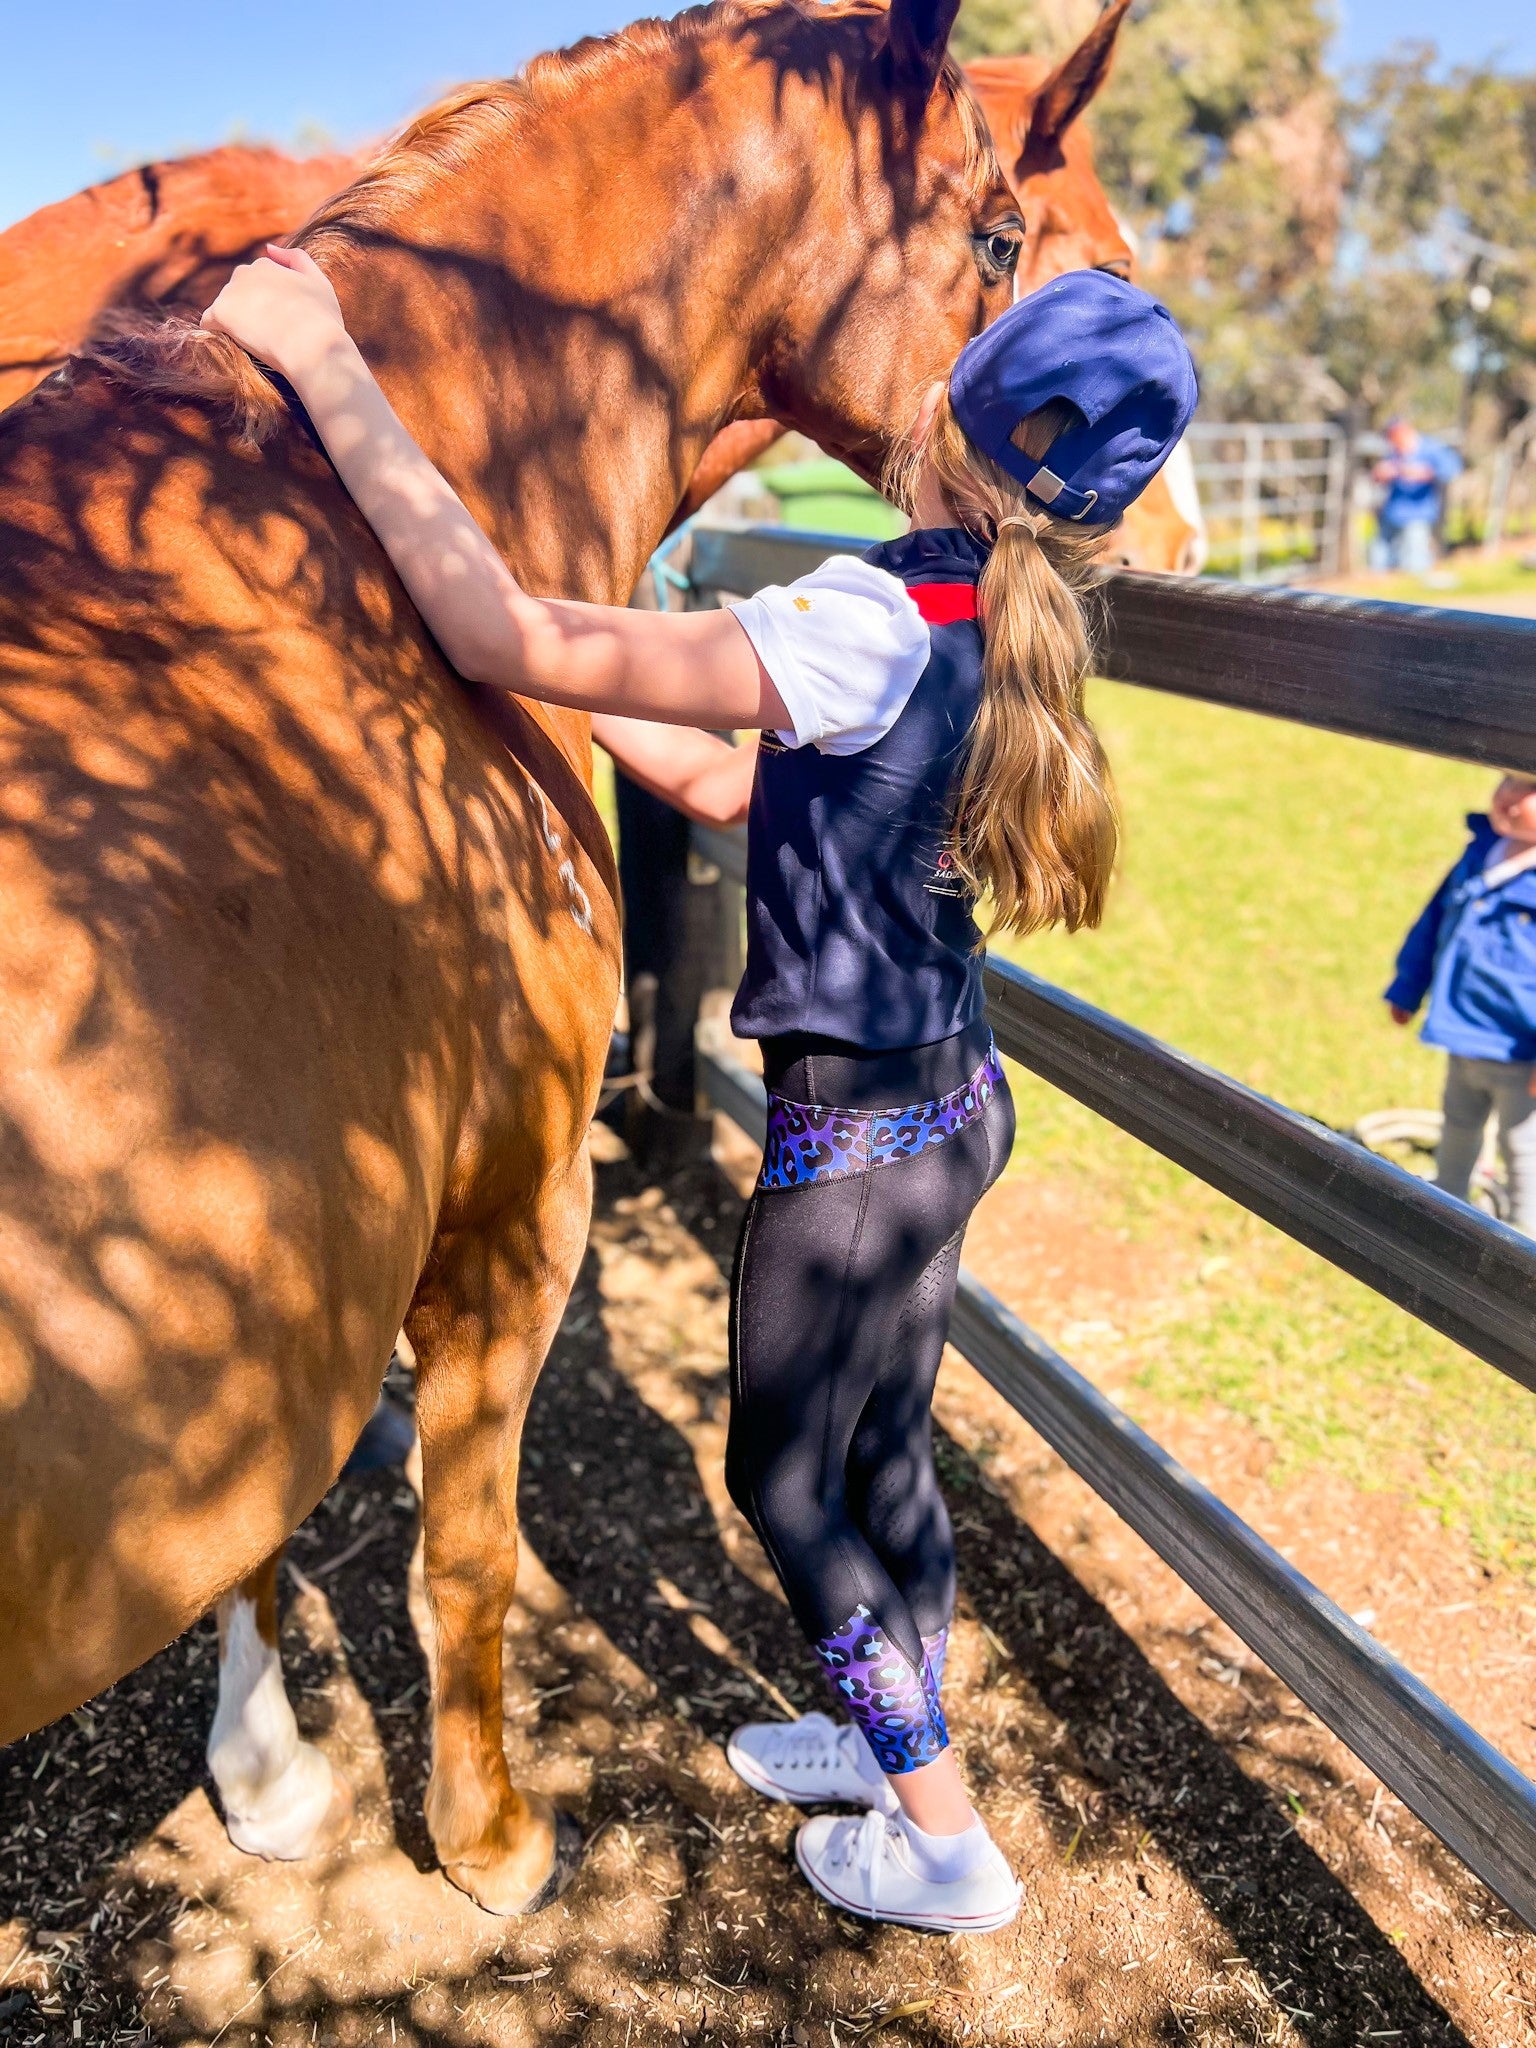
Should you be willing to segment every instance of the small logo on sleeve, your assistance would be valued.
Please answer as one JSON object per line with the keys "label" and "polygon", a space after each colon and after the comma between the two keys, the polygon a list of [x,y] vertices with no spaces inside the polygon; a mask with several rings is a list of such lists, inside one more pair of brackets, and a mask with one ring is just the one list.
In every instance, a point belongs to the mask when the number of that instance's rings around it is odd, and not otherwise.
{"label": "small logo on sleeve", "polygon": [[797,612],[808,613],[813,609],[812,599],[798,594],[792,601]]}
{"label": "small logo on sleeve", "polygon": [[968,898],[971,892],[949,849],[944,849],[939,853],[932,875],[924,884],[926,891],[941,897],[960,899]]}

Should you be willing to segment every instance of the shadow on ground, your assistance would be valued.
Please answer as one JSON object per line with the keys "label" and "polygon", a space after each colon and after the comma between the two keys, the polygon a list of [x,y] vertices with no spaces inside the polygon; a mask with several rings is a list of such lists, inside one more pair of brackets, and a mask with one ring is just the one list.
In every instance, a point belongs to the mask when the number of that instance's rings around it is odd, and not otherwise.
{"label": "shadow on ground", "polygon": [[[594,1242],[529,1420],[522,1490],[525,1533],[539,1562],[512,1624],[508,1746],[516,1776],[547,1788],[580,1815],[593,1847],[567,1902],[529,1923],[491,1923],[436,1877],[420,1810],[428,1762],[425,1665],[406,1602],[416,1503],[397,1473],[340,1485],[296,1536],[290,1557],[310,1589],[293,1594],[283,1634],[289,1681],[306,1734],[354,1746],[360,1830],[325,1870],[252,1865],[230,1853],[198,1787],[216,1677],[212,1626],[204,1625],[78,1715],[0,1753],[0,1919],[30,1934],[32,1963],[0,1989],[0,2042],[187,2043],[491,2043],[842,2042],[879,2028],[882,2041],[1051,2043],[1294,2040],[1329,2048],[1371,2039],[1470,2048],[1467,2038],[1277,1806],[1180,1703],[1129,1637],[1019,1519],[956,1440],[941,1438],[941,1466],[959,1530],[964,1601],[953,1718],[970,1779],[1031,1889],[1025,1916],[1009,1936],[949,1943],[827,1916],[792,1871],[793,1814],[755,1802],[728,1773],[719,1745],[776,1692],[802,1707],[822,1700],[785,1607],[723,1537],[708,1449],[723,1419],[721,1306],[740,1199],[713,1168],[674,1176],[659,1209],[627,1162],[601,1168]],[[654,1260],[658,1286],[617,1306],[606,1280],[616,1256]],[[692,1257],[690,1326],[660,1284],[683,1246]],[[205,1973],[207,1956],[229,1958],[226,1992]]]}

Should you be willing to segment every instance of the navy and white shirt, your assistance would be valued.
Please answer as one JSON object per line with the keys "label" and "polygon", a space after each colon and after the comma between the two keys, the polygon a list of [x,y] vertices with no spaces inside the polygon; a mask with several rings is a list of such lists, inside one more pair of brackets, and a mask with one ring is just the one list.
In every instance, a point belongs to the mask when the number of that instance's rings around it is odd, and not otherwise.
{"label": "navy and white shirt", "polygon": [[982,653],[975,588],[989,551],[963,529],[924,529],[869,550],[862,558],[837,557],[790,586],[770,588],[733,608],[793,719],[793,727],[763,736],[749,815],[746,970],[731,1013],[734,1030],[745,1038],[809,1032],[874,1052],[928,1044],[966,1029],[983,1011],[981,959],[972,897],[953,870],[948,849],[957,776],[980,702]]}

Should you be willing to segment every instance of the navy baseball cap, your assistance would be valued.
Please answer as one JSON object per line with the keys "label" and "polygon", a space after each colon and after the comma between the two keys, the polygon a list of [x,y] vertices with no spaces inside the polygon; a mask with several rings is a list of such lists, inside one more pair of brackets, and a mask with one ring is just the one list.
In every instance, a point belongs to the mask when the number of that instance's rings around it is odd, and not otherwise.
{"label": "navy baseball cap", "polygon": [[[1104,271],[1084,270],[1065,274],[1018,301],[964,348],[949,379],[953,413],[970,440],[1058,517],[1112,524],[1149,484],[1189,424],[1199,395],[1196,374],[1187,344],[1168,310],[1139,288]],[[1027,456],[1009,438],[1022,421],[1054,398],[1069,401],[1084,417],[1058,434],[1044,463]]]}

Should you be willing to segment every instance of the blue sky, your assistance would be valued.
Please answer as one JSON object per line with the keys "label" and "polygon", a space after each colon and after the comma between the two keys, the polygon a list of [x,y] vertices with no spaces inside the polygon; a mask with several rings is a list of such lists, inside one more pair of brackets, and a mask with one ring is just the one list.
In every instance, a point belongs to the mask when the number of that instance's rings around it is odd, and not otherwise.
{"label": "blue sky", "polygon": [[[265,0],[261,6],[231,4],[231,0],[75,0],[57,11],[35,3],[10,11],[0,72],[0,225],[145,157],[173,154],[242,134],[285,144],[358,143],[387,130],[448,83],[509,71],[535,51],[658,9],[658,0],[566,0],[559,7],[530,5],[528,0]],[[1404,35],[1432,37],[1451,59],[1479,60],[1504,44],[1513,63],[1536,69],[1536,3],[1520,0],[1342,0],[1341,60],[1365,61]]]}
{"label": "blue sky", "polygon": [[1510,68],[1536,69],[1536,7],[1531,0],[1335,0],[1335,11],[1342,25],[1335,52],[1343,63],[1365,62],[1387,50],[1396,40],[1431,40],[1451,61],[1478,62],[1500,53]]}

